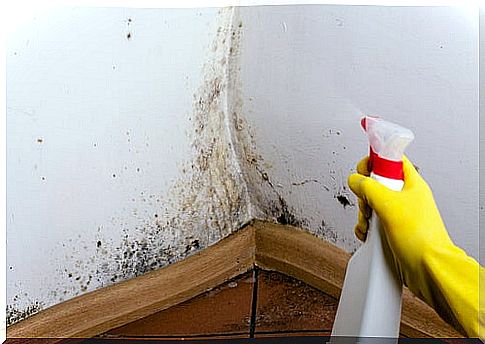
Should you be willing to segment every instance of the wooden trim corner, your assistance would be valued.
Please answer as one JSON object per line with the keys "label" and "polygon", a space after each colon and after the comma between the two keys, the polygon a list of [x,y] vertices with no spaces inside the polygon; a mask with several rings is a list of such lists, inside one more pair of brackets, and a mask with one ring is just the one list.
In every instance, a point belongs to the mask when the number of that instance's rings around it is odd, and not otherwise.
{"label": "wooden trim corner", "polygon": [[[305,231],[295,227],[257,220],[215,244],[181,261],[156,271],[79,296],[46,309],[31,317],[7,328],[7,338],[53,338],[92,337],[161,311],[190,299],[235,277],[251,269],[256,265],[264,269],[277,271],[294,277],[336,298],[340,297],[346,266],[351,255],[332,244]],[[439,337],[444,338],[463,337],[446,323],[428,306],[405,289],[403,297],[403,307],[401,321],[401,333],[409,337]]]}

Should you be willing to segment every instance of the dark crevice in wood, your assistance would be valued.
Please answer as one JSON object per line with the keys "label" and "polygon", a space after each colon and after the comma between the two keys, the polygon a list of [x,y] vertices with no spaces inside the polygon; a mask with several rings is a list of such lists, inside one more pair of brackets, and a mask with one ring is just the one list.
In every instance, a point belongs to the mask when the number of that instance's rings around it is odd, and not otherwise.
{"label": "dark crevice in wood", "polygon": [[326,333],[330,334],[331,332],[331,328],[330,330],[326,329],[319,330],[315,329],[299,329],[297,330],[283,330],[263,331],[256,331],[255,335],[259,335],[263,334],[267,335],[276,334],[295,334],[302,333],[300,334],[307,333]]}
{"label": "dark crevice in wood", "polygon": [[255,265],[253,272],[253,280],[251,306],[250,328],[250,332],[249,334],[250,338],[254,338],[256,326],[257,305],[258,285],[258,269]]}
{"label": "dark crevice in wood", "polygon": [[[179,335],[165,335],[161,336],[151,335],[103,335],[102,338],[111,339],[127,339],[131,338],[136,339],[160,339],[197,338],[206,338],[221,337],[240,336],[247,335],[247,332],[229,332],[225,333],[204,334],[186,335],[181,336]],[[327,329],[318,330],[314,329],[305,330],[300,328],[299,330],[285,330],[263,331],[255,331],[253,336],[263,335],[282,334],[308,334],[312,333],[317,334],[330,334],[331,330]]]}
{"label": "dark crevice in wood", "polygon": [[163,339],[196,338],[206,338],[221,337],[242,336],[246,335],[247,337],[247,332],[229,332],[225,333],[215,333],[209,334],[179,335],[165,335],[161,336],[155,335],[124,335],[120,334],[114,335],[104,335],[99,338],[114,339],[128,339],[132,338],[136,339],[140,338],[140,339],[144,338],[149,339]]}

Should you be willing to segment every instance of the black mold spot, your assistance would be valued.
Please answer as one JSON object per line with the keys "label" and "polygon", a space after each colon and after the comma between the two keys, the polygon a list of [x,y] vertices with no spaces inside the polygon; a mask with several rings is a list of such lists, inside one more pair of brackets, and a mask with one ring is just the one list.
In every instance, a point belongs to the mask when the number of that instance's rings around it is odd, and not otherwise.
{"label": "black mold spot", "polygon": [[130,32],[128,32],[126,36],[127,39],[130,40],[132,36]]}
{"label": "black mold spot", "polygon": [[279,196],[280,210],[280,214],[276,219],[278,223],[285,225],[290,225],[298,227],[302,227],[305,221],[299,220],[297,219],[295,215],[291,212],[290,211],[286,202],[281,196]]}
{"label": "black mold spot", "polygon": [[101,248],[102,242],[98,240],[97,243],[97,247],[99,248],[100,246]]}
{"label": "black mold spot", "polygon": [[43,139],[42,138],[38,138],[37,141],[39,143],[43,143]]}
{"label": "black mold spot", "polygon": [[322,219],[321,224],[319,227],[319,231],[323,236],[325,239],[331,242],[336,244],[339,240],[340,238],[338,232],[334,229],[326,225],[325,220]]}
{"label": "black mold spot", "polygon": [[6,312],[6,325],[9,326],[27,318],[34,314],[39,312],[43,308],[43,304],[39,301],[35,301],[25,308],[23,309],[19,309],[12,305],[7,305]]}
{"label": "black mold spot", "polygon": [[262,179],[277,196],[279,201],[272,201],[274,200],[269,201],[270,205],[268,209],[269,213],[273,215],[277,222],[284,225],[291,225],[297,227],[304,227],[308,226],[308,220],[304,219],[300,219],[295,216],[288,205],[284,198],[279,194],[267,172],[262,169],[259,164],[262,157],[258,155],[256,156],[248,157],[247,160],[250,164],[254,166],[255,170],[258,172]]}
{"label": "black mold spot", "polygon": [[200,246],[199,240],[195,239],[197,240],[193,240],[190,244],[186,246],[185,253],[187,253],[193,250],[194,249],[198,249]]}
{"label": "black mold spot", "polygon": [[317,179],[306,179],[300,182],[292,182],[292,185],[297,186],[305,185],[306,184],[310,182],[320,183],[319,182]]}
{"label": "black mold spot", "polygon": [[112,174],[112,177],[115,178],[117,176],[114,174]]}
{"label": "black mold spot", "polygon": [[348,198],[344,195],[337,195],[336,198],[342,205],[345,209],[346,206],[352,206],[352,204]]}
{"label": "black mold spot", "polygon": [[[136,230],[142,233],[142,238],[138,239],[133,239],[126,233],[120,247],[116,248],[116,253],[114,257],[115,266],[106,266],[102,268],[104,274],[112,275],[109,279],[113,283],[119,281],[124,280],[138,276],[150,271],[155,270],[169,263],[173,262],[178,255],[176,248],[169,247],[163,247],[163,242],[160,240],[162,231],[168,229],[161,225],[157,218],[155,223],[149,224],[147,222],[147,227],[138,227]],[[166,226],[172,226],[171,220]],[[127,233],[127,230],[123,230]]]}

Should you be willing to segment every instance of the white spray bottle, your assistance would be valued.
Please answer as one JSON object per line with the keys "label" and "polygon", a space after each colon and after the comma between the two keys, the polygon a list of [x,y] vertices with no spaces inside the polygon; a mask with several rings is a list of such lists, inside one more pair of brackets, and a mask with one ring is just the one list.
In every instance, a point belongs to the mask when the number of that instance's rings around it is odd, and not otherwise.
{"label": "white spray bottle", "polygon": [[[353,255],[349,261],[331,336],[331,343],[396,343],[399,336],[402,294],[402,283],[394,267],[379,219],[373,214],[370,220],[366,241]],[[402,166],[402,156],[406,147],[414,138],[413,133],[407,129],[379,118],[366,116],[362,119],[361,123],[368,136],[370,145],[369,166],[371,177],[392,190],[401,191],[404,184]]]}

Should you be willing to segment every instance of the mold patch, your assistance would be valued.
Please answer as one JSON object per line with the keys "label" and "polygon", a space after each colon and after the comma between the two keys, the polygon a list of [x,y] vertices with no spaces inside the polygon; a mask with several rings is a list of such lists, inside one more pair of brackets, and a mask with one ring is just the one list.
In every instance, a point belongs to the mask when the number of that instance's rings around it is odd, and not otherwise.
{"label": "mold patch", "polygon": [[[180,166],[179,179],[174,182],[166,193],[151,189],[137,189],[127,202],[133,204],[132,209],[123,208],[99,225],[95,237],[85,238],[79,236],[57,245],[67,254],[50,263],[57,267],[56,272],[60,281],[54,289],[44,291],[41,299],[47,307],[80,294],[152,271],[182,259],[214,243],[240,228],[250,220],[249,200],[248,191],[235,154],[235,145],[232,134],[235,125],[229,103],[232,96],[240,92],[239,84],[231,82],[239,79],[238,55],[240,38],[242,34],[242,23],[235,20],[235,8],[224,8],[219,11],[217,30],[214,40],[210,45],[207,59],[202,71],[202,82],[193,95],[192,112],[183,118],[189,121],[192,129],[187,140],[190,144],[190,158]],[[23,319],[42,308],[33,306],[22,312],[10,304],[10,324]],[[112,171],[108,176],[112,179],[122,179],[123,173]],[[144,171],[136,165],[136,172]]]}
{"label": "mold patch", "polygon": [[43,309],[43,303],[36,301],[23,308],[13,305],[7,305],[6,310],[6,325],[9,326],[17,322],[25,319],[38,312]]}
{"label": "mold patch", "polygon": [[290,207],[282,194],[277,188],[279,184],[273,182],[271,175],[267,170],[271,165],[265,162],[258,152],[254,134],[243,113],[242,86],[240,76],[240,53],[242,37],[241,29],[244,23],[239,19],[234,19],[234,23],[238,23],[237,28],[232,31],[231,36],[232,42],[229,57],[228,90],[228,101],[231,126],[229,126],[230,134],[236,144],[233,148],[246,187],[250,205],[249,209],[250,217],[301,227],[306,227],[309,221],[298,216],[296,211]]}
{"label": "mold patch", "polygon": [[249,200],[246,187],[234,154],[234,144],[230,129],[234,124],[230,119],[227,107],[229,93],[233,94],[241,92],[227,81],[232,78],[237,78],[239,69],[230,58],[238,53],[242,25],[238,22],[234,24],[234,9],[227,8],[219,11],[220,21],[215,38],[210,46],[211,56],[203,69],[203,82],[193,96],[193,109],[189,119],[193,127],[190,137],[193,158],[181,166],[181,177],[173,186],[166,197],[141,192],[136,199],[136,203],[142,203],[145,213],[152,208],[157,214],[152,217],[134,212],[141,222],[136,228],[123,229],[124,237],[120,245],[108,251],[108,260],[112,263],[103,265],[96,271],[105,285],[107,277],[111,283],[132,278],[180,260],[216,242],[239,228],[249,220]]}
{"label": "mold patch", "polygon": [[326,224],[325,220],[322,220],[320,225],[318,229],[318,234],[324,238],[325,239],[334,244],[336,244],[339,242],[346,242],[346,240],[344,236],[343,239],[337,230],[336,230],[332,227]]}
{"label": "mold patch", "polygon": [[232,42],[229,57],[228,90],[228,111],[232,124],[228,126],[230,134],[233,139],[237,144],[232,147],[241,172],[249,200],[249,209],[250,218],[256,218],[266,220],[270,220],[284,224],[288,224],[296,226],[301,226],[306,221],[298,219],[293,210],[288,205],[284,198],[276,189],[266,168],[267,164],[263,160],[262,156],[258,153],[254,135],[243,113],[243,101],[241,91],[242,88],[240,76],[240,52],[242,36],[241,28],[244,25],[240,19],[233,20],[239,23],[237,29],[233,29],[231,36]]}
{"label": "mold patch", "polygon": [[340,194],[341,195],[336,195],[335,197],[341,205],[345,208],[348,206],[353,206],[353,205],[348,198],[344,195]]}
{"label": "mold patch", "polygon": [[291,225],[297,227],[306,227],[308,224],[308,220],[302,219],[296,217],[293,211],[291,211],[286,202],[280,195],[278,198],[279,203],[279,207],[276,207],[275,211],[276,215],[279,211],[279,215],[275,218],[277,222],[284,225]]}
{"label": "mold patch", "polygon": [[[321,218],[328,214],[327,222],[341,223],[334,218],[341,216],[351,216],[352,209],[355,205],[353,196],[345,185],[347,172],[340,167],[342,159],[339,155],[346,151],[345,140],[345,133],[339,128],[328,128],[322,132],[322,138],[330,152],[326,161],[322,161],[321,173],[313,175],[304,175],[300,169],[295,166],[286,165],[288,173],[275,173],[271,170],[273,161],[266,161],[260,153],[259,144],[266,140],[255,135],[260,133],[251,126],[250,118],[257,117],[264,118],[268,117],[263,113],[250,114],[250,110],[261,111],[261,108],[251,108],[252,97],[244,99],[242,91],[230,94],[229,103],[233,124],[230,129],[238,144],[234,147],[246,183],[250,200],[250,210],[251,218],[271,221],[300,227],[347,250],[351,250],[358,247],[358,243],[347,228],[334,228],[329,225],[321,225]],[[235,77],[238,73],[230,74],[230,82],[234,89],[242,88],[240,79]],[[298,202],[305,203],[309,199],[323,201],[321,206],[317,204],[313,207],[303,208]],[[250,62],[242,64],[238,62],[231,65],[251,68]],[[230,55],[232,60],[236,60],[240,58],[239,54]],[[285,158],[284,153],[275,158]],[[298,197],[308,197],[304,201]],[[248,107],[242,106],[247,101]],[[315,193],[323,193],[321,197]],[[274,164],[281,167],[279,162]]]}

